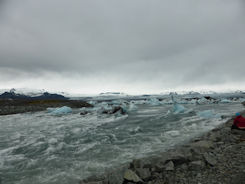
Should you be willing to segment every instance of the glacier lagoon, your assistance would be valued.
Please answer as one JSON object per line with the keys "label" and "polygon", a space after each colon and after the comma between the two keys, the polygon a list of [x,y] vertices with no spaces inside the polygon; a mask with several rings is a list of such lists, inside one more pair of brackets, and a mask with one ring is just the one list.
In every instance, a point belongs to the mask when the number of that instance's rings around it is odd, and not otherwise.
{"label": "glacier lagoon", "polygon": [[[7,184],[17,183],[22,184],[54,184],[63,183],[76,184],[81,180],[91,175],[103,173],[107,169],[117,167],[134,159],[154,155],[189,141],[190,139],[210,130],[223,123],[235,113],[244,109],[240,102],[220,103],[206,103],[199,105],[195,103],[183,104],[179,106],[181,111],[172,104],[162,103],[156,103],[154,99],[154,104],[148,103],[144,104],[139,102],[134,104],[131,109],[127,109],[128,113],[124,115],[116,114],[102,114],[92,109],[87,115],[80,115],[81,109],[73,110],[72,112],[57,116],[46,111],[3,116],[0,117],[0,175],[2,183]],[[105,102],[102,107],[108,106]]]}

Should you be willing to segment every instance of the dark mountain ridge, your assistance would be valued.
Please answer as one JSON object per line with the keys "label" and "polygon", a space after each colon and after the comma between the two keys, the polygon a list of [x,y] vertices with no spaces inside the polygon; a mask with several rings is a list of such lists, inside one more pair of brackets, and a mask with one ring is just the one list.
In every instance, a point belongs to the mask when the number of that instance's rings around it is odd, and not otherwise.
{"label": "dark mountain ridge", "polygon": [[12,91],[8,92],[4,92],[4,93],[0,95],[0,99],[4,99],[21,100],[68,100],[68,98],[67,98],[62,95],[57,94],[53,94],[46,92],[45,91],[42,95],[33,97],[21,94],[18,94]]}

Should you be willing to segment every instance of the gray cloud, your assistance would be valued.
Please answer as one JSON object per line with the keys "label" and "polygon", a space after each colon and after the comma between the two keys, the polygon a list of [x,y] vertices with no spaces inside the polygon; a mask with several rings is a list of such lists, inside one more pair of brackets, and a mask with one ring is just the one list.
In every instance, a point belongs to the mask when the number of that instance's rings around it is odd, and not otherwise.
{"label": "gray cloud", "polygon": [[[244,2],[239,0],[232,1],[226,0],[216,0],[198,1],[194,0],[180,1],[163,0],[149,1],[142,0],[126,1],[114,1],[110,0],[86,1],[44,0],[40,1],[24,0],[20,2],[9,0],[0,2],[1,7],[0,22],[0,77],[5,79],[5,83],[0,85],[0,87],[17,86],[22,87],[26,86],[33,87],[39,81],[40,88],[66,88],[88,92],[110,90],[122,90],[128,92],[160,92],[166,89],[193,88],[201,88],[205,86],[216,87],[234,84],[241,86],[244,82],[245,54],[243,50],[245,43]],[[86,85],[86,90],[71,85]]]}

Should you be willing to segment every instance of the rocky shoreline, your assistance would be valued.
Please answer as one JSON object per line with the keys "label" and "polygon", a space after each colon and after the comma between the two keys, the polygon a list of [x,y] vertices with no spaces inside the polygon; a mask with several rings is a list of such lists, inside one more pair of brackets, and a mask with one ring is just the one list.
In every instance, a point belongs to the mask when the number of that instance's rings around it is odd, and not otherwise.
{"label": "rocky shoreline", "polygon": [[[80,181],[80,184],[132,184],[136,183],[141,184],[218,184],[240,184],[245,183],[245,131],[237,130],[231,130],[230,128],[233,122],[233,119],[230,120],[209,132],[199,137],[194,139],[187,144],[180,146],[175,149],[167,151],[158,155],[157,157],[145,158],[134,160],[130,163],[112,171],[107,172],[101,176],[92,176],[84,180]],[[245,115],[243,111],[242,115]]]}
{"label": "rocky shoreline", "polygon": [[87,103],[88,102],[77,100],[69,100],[63,99],[65,100],[53,99],[0,99],[0,115],[6,115],[22,113],[31,112],[43,111],[50,107],[53,108],[65,106],[67,106],[71,108],[93,107],[92,105]]}

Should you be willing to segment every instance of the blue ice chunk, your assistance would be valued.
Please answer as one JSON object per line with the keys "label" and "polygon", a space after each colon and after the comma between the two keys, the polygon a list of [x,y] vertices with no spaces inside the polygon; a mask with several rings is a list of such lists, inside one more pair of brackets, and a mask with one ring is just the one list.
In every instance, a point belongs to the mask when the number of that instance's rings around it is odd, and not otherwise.
{"label": "blue ice chunk", "polygon": [[206,98],[203,97],[195,102],[197,102],[197,104],[204,104],[208,103],[208,100]]}
{"label": "blue ice chunk", "polygon": [[161,105],[162,104],[157,98],[153,97],[152,97],[148,99],[148,104],[150,105],[154,105],[152,106],[157,105]]}
{"label": "blue ice chunk", "polygon": [[197,113],[198,116],[205,119],[218,118],[222,117],[218,114],[215,114],[214,110],[203,110],[205,111],[201,111]]}
{"label": "blue ice chunk", "polygon": [[146,100],[136,100],[131,102],[135,104],[135,105],[139,105],[146,104]]}
{"label": "blue ice chunk", "polygon": [[123,108],[124,112],[128,113],[129,111],[133,111],[137,110],[137,106],[132,102],[128,102],[130,103],[124,103],[120,106]]}
{"label": "blue ice chunk", "polygon": [[223,99],[219,102],[224,103],[231,103],[231,100],[227,99]]}
{"label": "blue ice chunk", "polygon": [[64,106],[63,107],[57,108],[49,108],[47,109],[50,114],[55,115],[60,115],[67,114],[72,112],[72,109],[70,107]]}
{"label": "blue ice chunk", "polygon": [[175,103],[173,106],[173,110],[172,108],[173,113],[177,114],[180,113],[184,113],[185,111],[185,107],[182,105]]}

